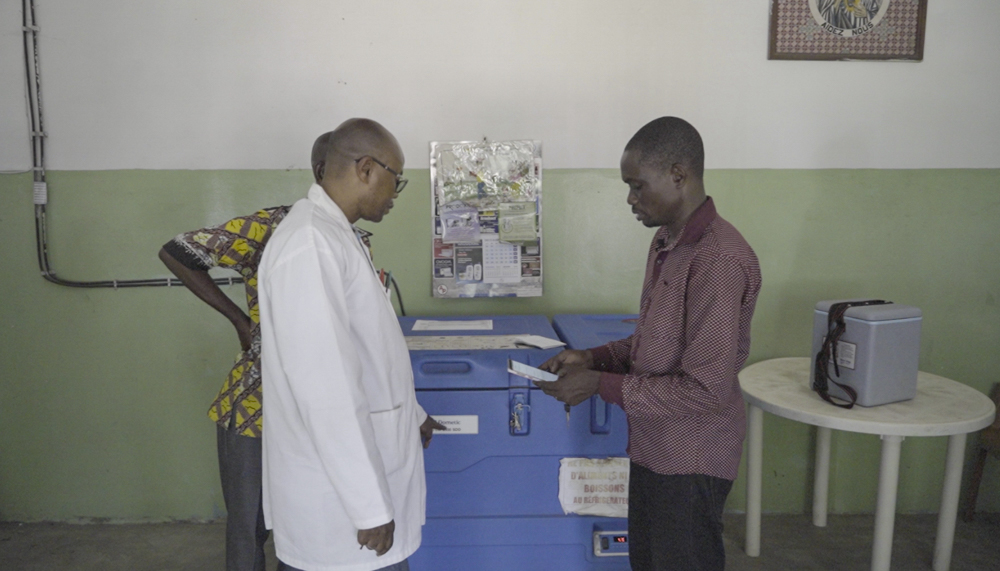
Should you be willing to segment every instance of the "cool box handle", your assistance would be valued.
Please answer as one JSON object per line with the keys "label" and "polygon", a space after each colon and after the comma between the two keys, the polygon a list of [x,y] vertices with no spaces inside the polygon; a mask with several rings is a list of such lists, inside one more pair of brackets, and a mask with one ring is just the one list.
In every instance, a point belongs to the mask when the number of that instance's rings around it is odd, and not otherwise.
{"label": "cool box handle", "polygon": [[601,399],[599,395],[593,395],[590,400],[590,431],[594,434],[608,434],[610,430],[611,405]]}
{"label": "cool box handle", "polygon": [[462,375],[470,373],[474,367],[470,361],[460,360],[427,360],[419,363],[419,369],[422,375]]}

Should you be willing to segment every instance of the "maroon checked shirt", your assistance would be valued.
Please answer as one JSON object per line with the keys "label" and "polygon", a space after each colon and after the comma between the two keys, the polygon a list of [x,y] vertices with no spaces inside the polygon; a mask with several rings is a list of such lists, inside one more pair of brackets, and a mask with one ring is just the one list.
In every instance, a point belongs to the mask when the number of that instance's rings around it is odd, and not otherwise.
{"label": "maroon checked shirt", "polygon": [[602,371],[599,393],[604,400],[620,405],[626,413],[629,426],[628,452],[632,461],[661,474],[703,474],[731,480],[736,479],[746,425],[744,405],[737,376],[749,353],[751,320],[761,284],[760,266],[753,250],[735,228],[719,216],[710,197],[692,215],[673,247],[662,247],[670,240],[665,226],[655,233],[649,252],[637,328],[631,337],[592,349],[595,369]]}

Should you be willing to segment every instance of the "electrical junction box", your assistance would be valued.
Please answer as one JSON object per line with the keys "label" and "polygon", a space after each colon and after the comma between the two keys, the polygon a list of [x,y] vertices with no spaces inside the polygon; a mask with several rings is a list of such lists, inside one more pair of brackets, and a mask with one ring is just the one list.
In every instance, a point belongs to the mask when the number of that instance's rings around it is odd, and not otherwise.
{"label": "electrical junction box", "polygon": [[[844,316],[845,330],[837,345],[837,363],[840,374],[837,378],[832,361],[828,366],[830,378],[855,389],[858,396],[856,404],[867,407],[912,399],[916,396],[916,384],[918,371],[922,314],[920,308],[892,303],[880,305],[861,306],[848,308]],[[815,361],[827,334],[829,308],[836,303],[864,299],[820,301],[815,307],[810,374],[810,383],[815,380]],[[831,382],[828,393],[834,398],[848,400],[848,394]]]}
{"label": "electrical junction box", "polygon": [[[628,529],[625,519],[565,514],[559,500],[560,459],[568,457],[603,458],[626,455],[627,424],[621,408],[593,401],[573,408],[568,422],[562,403],[545,394],[524,377],[508,373],[508,359],[537,367],[561,351],[562,347],[548,350],[525,348],[506,349],[442,349],[410,351],[417,399],[426,412],[447,426],[446,432],[436,432],[424,455],[427,486],[426,515],[421,547],[408,559],[412,571],[629,571],[628,557],[594,556],[593,532],[602,525],[609,529]],[[398,318],[405,336],[537,335],[559,340],[547,318],[541,315],[434,317],[435,321],[492,321],[492,330],[414,330],[417,317]]]}

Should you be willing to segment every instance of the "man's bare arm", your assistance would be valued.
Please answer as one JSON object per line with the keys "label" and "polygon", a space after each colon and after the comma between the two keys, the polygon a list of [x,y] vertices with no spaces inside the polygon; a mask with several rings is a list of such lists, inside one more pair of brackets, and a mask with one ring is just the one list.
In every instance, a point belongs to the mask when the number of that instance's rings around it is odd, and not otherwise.
{"label": "man's bare arm", "polygon": [[251,340],[251,320],[242,309],[227,296],[223,292],[210,276],[207,271],[191,269],[177,261],[169,252],[161,248],[158,255],[160,259],[177,278],[200,299],[226,317],[233,324],[237,331],[242,349],[246,351],[250,348]]}

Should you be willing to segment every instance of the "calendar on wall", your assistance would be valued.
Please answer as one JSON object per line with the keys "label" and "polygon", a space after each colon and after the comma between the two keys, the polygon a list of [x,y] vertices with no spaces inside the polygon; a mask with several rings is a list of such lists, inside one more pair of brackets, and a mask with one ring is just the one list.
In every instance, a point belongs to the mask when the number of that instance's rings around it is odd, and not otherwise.
{"label": "calendar on wall", "polygon": [[542,296],[541,153],[541,141],[495,141],[431,142],[430,163],[432,210],[432,296],[439,298],[516,297]]}

